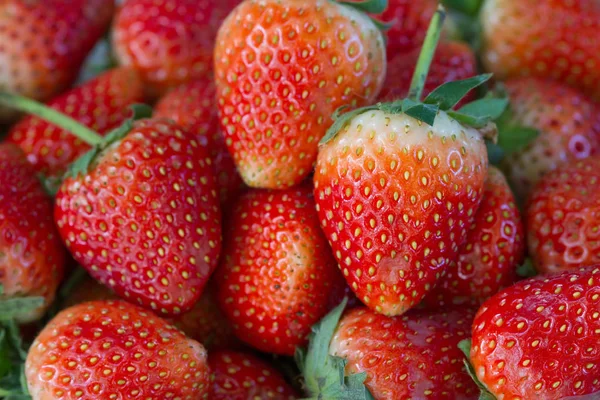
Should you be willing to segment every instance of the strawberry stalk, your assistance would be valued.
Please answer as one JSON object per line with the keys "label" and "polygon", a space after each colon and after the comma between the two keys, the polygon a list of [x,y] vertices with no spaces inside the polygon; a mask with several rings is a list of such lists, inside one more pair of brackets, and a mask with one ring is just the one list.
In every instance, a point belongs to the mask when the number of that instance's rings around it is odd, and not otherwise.
{"label": "strawberry stalk", "polygon": [[99,134],[69,117],[45,105],[31,99],[11,93],[0,91],[0,104],[14,109],[32,114],[70,132],[86,143],[92,146],[100,144],[103,139]]}

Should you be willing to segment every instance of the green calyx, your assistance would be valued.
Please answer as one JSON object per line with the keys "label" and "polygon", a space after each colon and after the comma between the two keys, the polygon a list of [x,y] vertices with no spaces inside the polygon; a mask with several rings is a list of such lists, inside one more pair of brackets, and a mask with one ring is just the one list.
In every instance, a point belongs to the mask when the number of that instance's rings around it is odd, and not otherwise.
{"label": "green calyx", "polygon": [[298,366],[303,373],[305,389],[309,395],[306,399],[315,400],[375,400],[364,384],[366,373],[357,374],[346,376],[345,371],[346,361],[340,358],[329,355],[329,348],[331,340],[347,303],[347,297],[342,302],[318,323],[313,327],[308,349],[297,349],[295,357]]}
{"label": "green calyx", "polygon": [[443,7],[439,6],[431,21],[412,79],[408,97],[389,103],[381,103],[350,111],[342,114],[345,108],[340,108],[333,116],[334,122],[320,143],[325,144],[338,134],[353,118],[363,113],[375,110],[379,110],[392,114],[403,113],[427,124],[432,126],[439,112],[444,111],[461,124],[475,128],[483,128],[503,113],[508,103],[506,99],[496,98],[484,98],[466,105],[457,111],[453,109],[470,91],[486,83],[493,75],[485,74],[462,80],[450,82],[441,85],[422,100],[421,98],[430,67],[438,44],[446,13]]}
{"label": "green calyx", "polygon": [[0,398],[8,400],[30,400],[24,369],[24,365],[27,355],[26,346],[22,341],[20,331],[18,326],[14,320],[0,320]]}
{"label": "green calyx", "polygon": [[458,346],[460,350],[464,353],[466,358],[464,361],[466,371],[478,387],[480,389],[480,393],[479,400],[496,400],[496,398],[478,378],[474,369],[470,362],[471,339],[466,339],[459,342]]}
{"label": "green calyx", "polygon": [[372,16],[374,15],[381,14],[387,9],[388,5],[388,0],[361,0],[355,1],[333,0],[335,2],[339,4],[347,6],[362,12],[368,14],[373,23],[383,32],[384,32],[391,28],[394,23],[389,23],[383,22]]}

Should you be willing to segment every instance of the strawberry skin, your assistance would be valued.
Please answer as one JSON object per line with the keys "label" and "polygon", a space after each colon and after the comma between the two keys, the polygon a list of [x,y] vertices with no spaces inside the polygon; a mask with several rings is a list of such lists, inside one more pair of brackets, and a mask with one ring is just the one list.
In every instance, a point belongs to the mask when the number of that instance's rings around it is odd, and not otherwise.
{"label": "strawberry skin", "polygon": [[221,242],[220,212],[210,157],[193,136],[170,120],[151,119],[138,122],[124,139],[113,144],[97,157],[86,174],[65,179],[56,197],[55,217],[60,233],[72,255],[93,277],[111,288],[120,296],[163,314],[173,315],[188,311],[198,299],[207,280],[216,266]]}
{"label": "strawberry skin", "polygon": [[525,250],[525,238],[523,223],[512,192],[505,178],[499,170],[490,166],[485,184],[482,202],[475,215],[475,220],[470,228],[466,243],[462,248],[456,261],[451,264],[441,281],[427,298],[428,303],[441,306],[472,301],[479,304],[503,288],[512,285],[516,280],[516,268],[523,262]]}
{"label": "strawberry skin", "polygon": [[28,386],[33,400],[70,399],[94,400],[101,399],[162,399],[175,398],[191,400],[208,398],[210,387],[210,375],[206,351],[201,344],[185,337],[182,333],[162,319],[134,305],[121,301],[96,301],[74,306],[59,313],[39,334],[28,353],[25,368]]}
{"label": "strawberry skin", "polygon": [[2,288],[0,299],[29,296],[42,296],[45,300],[44,306],[31,313],[22,313],[16,317],[21,322],[28,322],[38,319],[52,302],[58,285],[63,275],[66,253],[54,224],[52,210],[52,201],[44,191],[32,168],[19,148],[11,144],[3,143],[0,147],[0,284]]}
{"label": "strawberry skin", "polygon": [[521,150],[507,154],[502,166],[517,195],[525,200],[543,175],[563,163],[573,162],[600,153],[600,106],[577,90],[560,83],[536,78],[514,78],[505,82],[505,88],[510,98],[512,115],[515,122],[539,130],[539,136]]}
{"label": "strawberry skin", "polygon": [[[447,82],[469,78],[477,75],[477,67],[475,55],[472,49],[466,44],[459,42],[444,41],[439,43],[430,67],[423,93],[425,96],[439,86]],[[379,102],[392,101],[404,98],[408,94],[412,77],[421,49],[418,48],[408,53],[399,53],[394,58],[390,57],[387,66],[387,76],[382,90],[379,96]],[[474,99],[473,91],[454,108],[458,108]],[[415,5],[420,2],[411,2]]]}
{"label": "strawberry skin", "polygon": [[218,28],[227,15],[241,0],[126,0],[116,16],[113,34],[113,44],[117,58],[121,64],[135,69],[143,77],[149,96],[154,97],[162,95],[169,89],[205,76],[210,73],[215,39]]}
{"label": "strawberry skin", "polygon": [[346,374],[366,372],[365,384],[376,400],[393,399],[431,399],[473,400],[478,398],[478,389],[464,370],[463,363],[464,356],[457,346],[460,341],[469,337],[473,312],[466,310],[456,310],[441,312],[421,312],[411,311],[405,315],[397,317],[387,317],[363,307],[352,310],[342,317],[330,345],[330,354],[347,360]]}
{"label": "strawberry skin", "polygon": [[250,186],[270,189],[291,187],[303,181],[311,171],[317,155],[318,143],[332,122],[331,117],[335,110],[344,105],[356,107],[372,103],[380,90],[385,76],[385,51],[383,38],[379,30],[368,16],[351,7],[327,0],[245,1],[229,15],[220,29],[215,50],[215,71],[221,121],[229,150],[232,154],[242,178]]}
{"label": "strawberry skin", "polygon": [[220,130],[218,111],[215,106],[216,98],[216,91],[212,77],[207,76],[198,79],[193,82],[179,87],[166,94],[156,105],[154,111],[154,116],[171,118],[181,126],[197,136],[200,145],[206,147],[213,161],[213,166],[219,190],[219,196],[222,204],[227,204],[234,200],[243,186],[243,182],[236,169],[234,161],[225,144],[225,140]]}
{"label": "strawberry skin", "polygon": [[[87,54],[108,27],[114,10],[113,0],[49,0],[39,1],[3,0],[0,4],[0,58],[0,89],[18,93],[39,100],[45,101],[56,95],[66,88],[76,79],[79,69]],[[0,107],[0,120],[15,114]]]}
{"label": "strawberry skin", "polygon": [[[99,133],[104,134],[120,125],[130,114],[129,106],[136,103],[142,103],[144,99],[142,82],[133,71],[123,68],[115,68],[49,101],[48,106],[69,116]],[[88,145],[66,131],[37,117],[28,116],[15,125],[9,132],[8,140],[20,146],[27,155],[27,160],[34,165],[36,171],[51,177],[58,177],[64,173],[70,164],[89,149]]]}
{"label": "strawberry skin", "polygon": [[582,396],[600,392],[600,357],[598,351],[598,334],[600,327],[598,304],[600,297],[600,269],[593,267],[546,277],[538,277],[520,282],[489,299],[478,312],[474,320],[471,353],[471,361],[478,378],[498,399],[543,400],[565,399],[571,396]]}
{"label": "strawberry skin", "polygon": [[594,265],[600,263],[600,233],[597,228],[600,223],[600,200],[596,194],[600,191],[600,157],[596,156],[570,164],[565,164],[548,174],[541,180],[532,193],[526,212],[529,254],[537,270],[543,273],[552,273],[574,268]]}
{"label": "strawberry skin", "polygon": [[550,78],[581,89],[585,93],[600,101],[600,37],[596,34],[600,29],[600,3],[595,0],[543,0],[532,2],[525,2],[521,0],[491,0],[485,2],[480,13],[483,44],[482,60],[487,70],[494,73],[496,78],[503,79],[519,76],[530,76]]}
{"label": "strawberry skin", "polygon": [[379,110],[365,112],[356,116],[330,141],[321,147],[314,177],[315,197],[322,226],[347,281],[361,301],[375,311],[388,315],[399,315],[420,302],[433,287],[451,262],[456,259],[481,201],[488,163],[486,150],[480,131],[463,127],[444,112],[438,114],[433,127],[404,114],[389,114]]}
{"label": "strawberry skin", "polygon": [[237,400],[258,399],[293,400],[297,398],[295,391],[284,379],[279,372],[270,365],[250,354],[225,350],[210,353],[208,360],[209,365],[214,376],[214,381],[212,385],[211,400]]}
{"label": "strawberry skin", "polygon": [[320,227],[311,192],[307,185],[297,188],[280,191],[267,191],[255,190],[243,195],[235,206],[229,228],[226,233],[222,264],[216,272],[219,304],[232,324],[236,335],[245,342],[266,352],[293,356],[296,346],[304,345],[313,325],[329,311],[331,293],[343,292],[344,281],[336,266],[335,260]]}

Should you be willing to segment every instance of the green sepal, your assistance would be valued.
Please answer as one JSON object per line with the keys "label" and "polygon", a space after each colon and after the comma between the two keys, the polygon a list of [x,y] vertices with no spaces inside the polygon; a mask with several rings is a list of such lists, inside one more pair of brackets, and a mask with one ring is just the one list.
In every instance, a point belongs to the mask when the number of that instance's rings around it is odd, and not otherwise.
{"label": "green sepal", "polygon": [[477,88],[489,80],[492,76],[492,74],[483,74],[477,76],[461,80],[449,82],[441,85],[433,91],[425,98],[424,103],[429,104],[437,104],[441,110],[450,110],[473,89]]}
{"label": "green sepal", "polygon": [[465,354],[464,366],[465,364],[466,371],[478,387],[480,390],[479,400],[496,400],[496,397],[490,393],[486,386],[479,380],[473,367],[470,362],[471,339],[466,339],[459,342],[458,345],[459,349]]}
{"label": "green sepal", "polygon": [[518,276],[522,278],[530,278],[534,277],[538,275],[538,271],[535,268],[533,262],[530,258],[526,258],[524,262],[519,266],[518,266],[516,271]]}
{"label": "green sepal", "polygon": [[478,13],[481,6],[483,2],[482,0],[442,0],[442,4],[450,9],[455,10],[467,15],[472,16],[476,16]]}
{"label": "green sepal", "polygon": [[491,98],[487,97],[482,99],[476,100],[467,104],[458,110],[460,113],[477,117],[486,117],[492,120],[499,118],[503,114],[507,107],[509,102],[507,98]]}
{"label": "green sepal", "polygon": [[431,126],[434,124],[436,116],[439,111],[439,107],[436,105],[419,103],[409,107],[402,110],[405,114],[410,116]]}
{"label": "green sepal", "polygon": [[463,125],[468,126],[475,128],[481,128],[485,126],[490,122],[490,118],[486,117],[481,117],[473,116],[454,111],[447,111],[448,115]]}
{"label": "green sepal", "polygon": [[61,179],[54,177],[48,177],[41,173],[37,175],[43,189],[49,197],[54,198],[57,193],[61,183]]}
{"label": "green sepal", "polygon": [[45,301],[44,297],[38,296],[33,297],[17,297],[0,300],[0,320],[6,321],[14,319],[20,314],[33,312],[43,306]]}
{"label": "green sepal", "polygon": [[22,342],[18,325],[13,321],[0,321],[0,398],[8,400],[30,400],[24,372],[24,364],[27,354],[25,347]]}
{"label": "green sepal", "polygon": [[114,129],[106,135],[105,135],[99,145],[95,146],[72,163],[65,174],[64,178],[69,177],[75,178],[80,175],[85,175],[88,171],[91,164],[100,153],[109,146],[125,137],[133,128],[135,121],[145,118],[150,118],[152,115],[152,109],[150,106],[143,104],[134,104],[129,107],[132,111],[132,116],[121,124],[120,126]]}
{"label": "green sepal", "polygon": [[493,165],[497,165],[501,162],[505,155],[505,154],[501,147],[496,144],[488,140],[485,141],[485,142],[487,150],[489,162]]}
{"label": "green sepal", "polygon": [[347,1],[342,1],[338,0],[337,2],[340,4],[346,5],[368,14],[380,14],[384,12],[387,8],[388,4],[388,0],[373,0]]}
{"label": "green sepal", "polygon": [[329,355],[329,349],[331,340],[347,303],[347,297],[340,304],[312,328],[308,350],[298,348],[295,355],[296,362],[303,373],[305,388],[309,394],[309,399],[346,400],[375,400],[364,384],[366,373],[345,376],[346,361],[340,358]]}
{"label": "green sepal", "polygon": [[326,144],[331,140],[355,117],[363,113],[379,109],[379,104],[377,105],[359,108],[345,113],[342,112],[347,109],[347,106],[343,106],[337,109],[334,113],[332,117],[334,120],[334,122],[327,131],[324,137],[320,140],[320,145]]}
{"label": "green sepal", "polygon": [[0,295],[3,295],[4,293],[4,288],[3,284],[0,283]]}
{"label": "green sepal", "polygon": [[539,136],[539,130],[530,127],[508,124],[498,123],[499,132],[498,139],[498,144],[506,154],[509,154],[521,150],[534,140]]}

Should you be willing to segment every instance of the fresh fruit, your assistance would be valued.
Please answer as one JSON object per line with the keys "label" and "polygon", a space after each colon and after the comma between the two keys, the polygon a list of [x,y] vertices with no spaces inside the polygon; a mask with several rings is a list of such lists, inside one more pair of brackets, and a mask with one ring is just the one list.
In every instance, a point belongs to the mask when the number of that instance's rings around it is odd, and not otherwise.
{"label": "fresh fruit", "polygon": [[482,60],[487,70],[493,72],[499,80],[519,76],[531,76],[549,78],[577,87],[595,99],[600,101],[600,37],[596,34],[600,28],[600,3],[595,0],[543,0],[532,2],[524,2],[520,0],[489,0],[484,3],[480,15],[483,45]]}
{"label": "fresh fruit", "polygon": [[426,298],[429,304],[442,306],[473,302],[479,304],[500,290],[513,284],[517,277],[517,267],[524,261],[525,245],[524,229],[519,210],[515,203],[514,196],[502,173],[494,167],[490,167],[484,188],[483,199],[468,233],[466,242],[461,249],[455,262],[451,263],[445,275],[440,282]]}
{"label": "fresh fruit", "polygon": [[[17,299],[23,297],[41,297],[38,306],[31,309],[16,310],[14,317],[20,322],[30,322],[39,318],[53,301],[55,293],[63,275],[66,253],[54,224],[51,199],[44,191],[32,168],[19,148],[11,144],[3,143],[0,147],[0,302],[9,299]],[[9,315],[4,315],[4,320]]]}
{"label": "fresh fruit", "polygon": [[312,325],[329,311],[331,293],[343,291],[344,281],[336,266],[335,260],[320,227],[310,187],[302,187],[278,191],[253,190],[243,195],[236,204],[225,237],[222,265],[216,271],[219,304],[230,321],[237,336],[245,342],[263,351],[291,356],[297,346],[305,344]]}
{"label": "fresh fruit", "polygon": [[[319,141],[325,134],[335,110],[342,106],[358,107],[373,102],[381,88],[385,75],[385,47],[383,37],[377,26],[359,9],[373,6],[374,0],[343,4],[327,0],[293,0],[284,2],[270,1],[245,1],[229,15],[219,30],[215,52],[215,70],[218,100],[226,143],[245,182],[250,186],[270,189],[291,187],[300,183],[309,175],[316,159]],[[386,1],[379,1],[378,5],[385,5]]]}
{"label": "fresh fruit", "polygon": [[206,147],[212,159],[212,163],[217,181],[221,203],[225,205],[231,203],[237,196],[243,186],[243,182],[237,171],[232,157],[228,150],[219,125],[218,111],[215,106],[216,98],[216,90],[212,78],[208,76],[196,80],[189,84],[180,86],[167,94],[156,104],[154,116],[171,118],[181,126],[197,136],[200,145]]}
{"label": "fresh fruit", "polygon": [[[429,72],[424,89],[424,95],[427,95],[436,88],[445,83],[472,77],[477,74],[477,66],[474,51],[467,45],[460,42],[442,41],[437,48]],[[420,47],[411,52],[399,54],[389,59],[387,67],[387,76],[382,90],[379,96],[379,101],[391,101],[407,97],[409,90],[412,76],[415,69],[420,52]],[[475,98],[473,91],[457,105],[462,106]],[[421,4],[418,2],[410,2],[414,4]]]}
{"label": "fresh fruit", "polygon": [[245,353],[224,350],[210,353],[208,360],[211,370],[214,375],[214,382],[212,383],[211,400],[237,400],[258,399],[293,400],[297,398],[294,389],[288,384],[277,370],[265,362],[252,355]]}
{"label": "fresh fruit", "polygon": [[[511,104],[508,120],[508,127],[514,124],[532,128],[538,130],[538,136],[523,147],[519,146],[513,151],[508,151],[501,165],[517,195],[523,199],[527,198],[533,188],[544,174],[563,163],[570,163],[600,153],[600,107],[590,99],[578,91],[560,83],[536,78],[516,78],[505,81],[505,88],[511,100]],[[509,144],[519,144],[524,136],[519,130],[505,132],[500,125],[500,145],[504,144],[501,138],[506,137]]]}
{"label": "fresh fruit", "polygon": [[210,372],[207,362],[207,354],[202,345],[195,341],[187,338],[173,326],[137,306],[121,301],[98,301],[85,303],[62,311],[44,328],[34,342],[28,354],[25,366],[28,387],[33,400],[67,399],[109,399],[142,398],[163,399],[174,398],[194,400],[208,398],[210,387]]}
{"label": "fresh fruit", "polygon": [[[15,92],[44,102],[64,90],[76,79],[79,69],[87,54],[108,27],[114,8],[113,0],[46,0],[42,1],[4,0],[0,3],[0,65],[0,90]],[[15,115],[14,111],[0,107],[0,120],[5,120]]]}
{"label": "fresh fruit", "polygon": [[520,282],[489,299],[478,312],[474,320],[470,356],[474,372],[483,385],[498,399],[529,399],[548,400],[574,398],[596,398],[600,390],[600,356],[598,350],[598,334],[600,327],[598,304],[600,297],[600,269],[593,267],[546,277],[538,277]]}
{"label": "fresh fruit", "polygon": [[600,200],[596,195],[600,189],[600,157],[596,156],[572,163],[565,164],[543,177],[532,193],[526,212],[529,254],[536,269],[543,273],[552,273],[575,268],[594,265],[600,263],[600,232],[598,228],[600,221]]}
{"label": "fresh fruit", "polygon": [[154,97],[162,95],[169,89],[205,76],[211,72],[214,44],[217,30],[227,15],[241,0],[126,0],[116,16],[112,40],[117,58],[121,64],[135,69],[143,78],[149,96]]}
{"label": "fresh fruit", "polygon": [[[99,133],[104,134],[122,124],[130,115],[129,105],[143,102],[143,84],[133,71],[123,68],[118,68],[106,72],[99,76],[49,101],[47,105],[60,112],[66,114]],[[9,131],[8,140],[20,146],[27,155],[28,160],[32,163],[37,171],[49,177],[60,177],[67,169],[71,163],[90,149],[89,145],[61,128],[35,116],[27,116]]]}
{"label": "fresh fruit", "polygon": [[[460,341],[469,337],[473,313],[470,309],[434,312],[428,311],[412,311],[401,317],[388,317],[374,312],[364,307],[356,308],[346,312],[338,324],[343,303],[315,327],[308,352],[298,352],[297,359],[304,374],[306,387],[311,398],[360,399],[450,399],[454,400],[477,399],[477,388],[464,369],[463,363],[464,357],[457,345]],[[340,379],[345,373],[346,379]]]}

